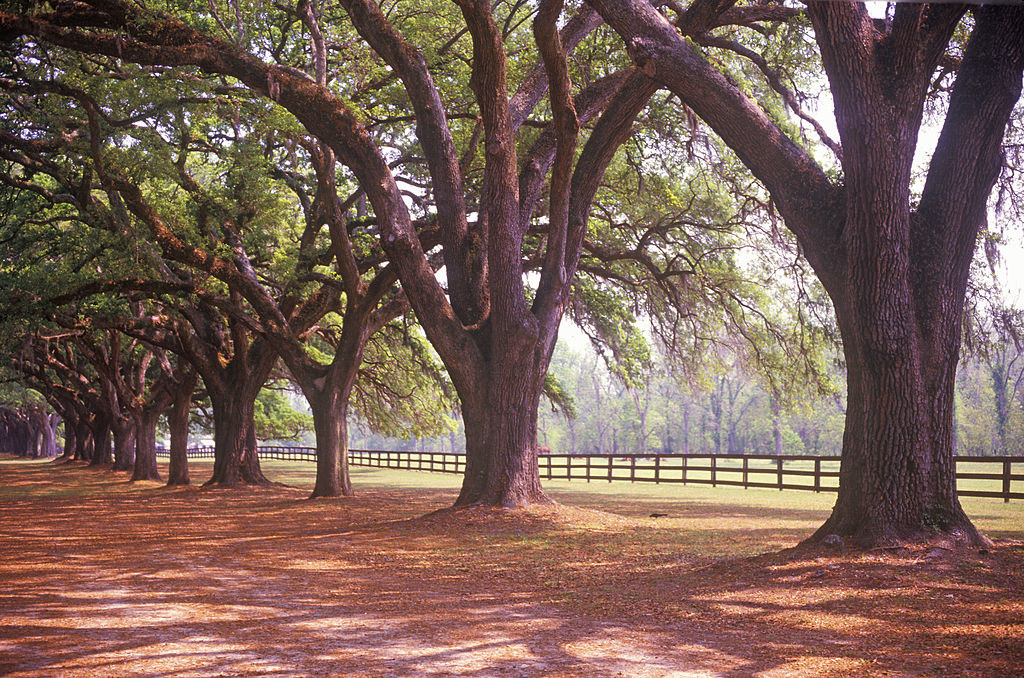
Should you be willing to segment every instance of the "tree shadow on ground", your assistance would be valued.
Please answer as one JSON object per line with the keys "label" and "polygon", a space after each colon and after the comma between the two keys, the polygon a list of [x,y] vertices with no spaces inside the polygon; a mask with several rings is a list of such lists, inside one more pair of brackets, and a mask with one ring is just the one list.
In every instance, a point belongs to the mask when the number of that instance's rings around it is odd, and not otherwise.
{"label": "tree shadow on ground", "polygon": [[338,502],[305,502],[302,492],[279,489],[250,491],[127,489],[102,471],[77,468],[46,496],[30,492],[39,483],[54,483],[53,470],[4,466],[2,475],[8,495],[22,490],[28,500],[4,501],[0,510],[0,664],[11,675],[347,674],[410,675],[670,675],[674,672],[739,676],[772,673],[834,675],[904,672],[1010,676],[1023,662],[1024,596],[1019,582],[1024,546],[1005,543],[987,554],[866,553],[857,555],[776,553],[749,557],[721,556],[733,545],[795,543],[809,531],[769,516],[753,533],[746,510],[727,510],[698,526],[699,511],[688,505],[676,524],[557,507],[529,512],[457,512],[422,516],[451,500],[444,492],[371,490]]}

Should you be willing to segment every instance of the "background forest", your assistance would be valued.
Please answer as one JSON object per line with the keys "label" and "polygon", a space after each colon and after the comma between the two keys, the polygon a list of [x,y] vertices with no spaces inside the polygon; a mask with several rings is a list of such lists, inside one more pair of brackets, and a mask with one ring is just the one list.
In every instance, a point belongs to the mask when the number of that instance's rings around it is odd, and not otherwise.
{"label": "background forest", "polygon": [[[838,455],[841,450],[845,403],[841,365],[834,366],[833,392],[809,394],[783,402],[774,397],[764,378],[734,360],[693,378],[674,372],[663,358],[656,358],[641,382],[628,386],[587,344],[559,342],[550,370],[572,399],[557,406],[550,401],[541,405],[537,442],[555,453],[585,454],[674,453]],[[957,376],[955,432],[958,455],[1024,455],[1024,361],[1012,341],[964,359]],[[353,448],[464,452],[464,439],[457,419],[450,435],[406,439],[378,435],[354,420],[350,434]],[[288,444],[311,444],[310,434],[301,433]]]}

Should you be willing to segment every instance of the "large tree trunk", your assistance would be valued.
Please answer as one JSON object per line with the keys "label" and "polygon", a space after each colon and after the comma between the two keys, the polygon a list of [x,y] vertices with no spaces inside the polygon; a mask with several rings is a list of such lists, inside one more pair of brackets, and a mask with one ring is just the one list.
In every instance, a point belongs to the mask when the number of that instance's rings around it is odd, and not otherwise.
{"label": "large tree trunk", "polygon": [[42,435],[42,427],[30,417],[26,417],[24,421],[24,425],[27,432],[24,452],[24,456],[31,458],[38,458]]}
{"label": "large tree trunk", "polygon": [[535,343],[531,342],[517,352],[511,348],[487,365],[488,374],[480,375],[477,393],[459,393],[466,432],[467,466],[461,491],[455,505],[462,506],[473,504],[514,508],[533,503],[552,503],[541,487],[537,462],[537,416],[543,381],[550,353],[539,346],[532,352]]}
{"label": "large tree trunk", "polygon": [[161,412],[157,409],[145,408],[138,414],[136,424],[136,445],[132,481],[143,480],[152,480],[157,481],[161,480],[156,459],[156,429]]}
{"label": "large tree trunk", "polygon": [[833,516],[816,536],[837,532],[865,544],[927,534],[932,527],[955,539],[978,540],[955,499],[952,457],[952,385],[968,271],[990,191],[998,173],[1003,132],[1020,93],[1024,53],[1024,11],[1016,7],[983,6],[974,10],[974,27],[958,71],[945,120],[919,200],[910,198],[911,174],[923,109],[935,72],[965,11],[964,5],[899,3],[884,25],[872,19],[862,3],[810,2],[806,4],[829,82],[841,141],[842,183],[833,183],[819,165],[704,56],[650,3],[639,0],[587,0],[624,39],[636,63],[667,86],[716,131],[765,185],[835,305],[849,367],[849,395],[840,493]]}
{"label": "large tree trunk", "polygon": [[76,430],[74,459],[80,461],[91,461],[93,457],[94,439],[92,427],[88,417],[80,417],[75,421]]}
{"label": "large tree trunk", "polygon": [[296,355],[289,351],[281,352],[298,381],[311,409],[315,431],[317,468],[315,486],[310,498],[348,496],[352,494],[348,457],[348,435],[347,420],[349,400],[358,376],[358,370],[362,363],[367,337],[377,329],[369,327],[366,310],[353,302],[346,310],[343,327],[331,364],[326,367],[295,359]]}
{"label": "large tree trunk", "polygon": [[887,356],[865,348],[874,343],[868,338],[870,323],[861,316],[854,322],[841,322],[848,372],[848,404],[837,500],[830,518],[815,534],[812,541],[834,533],[864,546],[926,540],[941,534],[955,541],[976,545],[987,543],[962,510],[957,496],[952,445],[953,378],[957,362],[954,356],[929,356],[929,364],[946,375],[930,389],[927,376],[911,350],[893,345]]}
{"label": "large tree trunk", "polygon": [[168,481],[168,486],[190,484],[187,452],[189,424],[193,394],[197,381],[197,374],[190,369],[182,378],[182,382],[175,386],[174,399],[168,419],[170,439]]}
{"label": "large tree trunk", "polygon": [[135,461],[136,439],[136,419],[132,416],[112,421],[111,430],[113,437],[114,456],[113,471],[132,471]]}
{"label": "large tree trunk", "polygon": [[347,420],[348,402],[351,386],[347,389],[339,389],[329,388],[318,394],[307,394],[312,413],[316,438],[316,458],[317,462],[316,483],[310,498],[348,496],[352,494],[348,460],[348,441]]}
{"label": "large tree trunk", "polygon": [[913,210],[910,190],[913,162],[926,92],[936,63],[963,8],[929,5],[924,23],[916,24],[920,7],[900,6],[893,33],[922,29],[926,37],[900,46],[917,52],[887,52],[876,46],[873,54],[849,39],[848,28],[867,36],[874,29],[865,15],[849,8],[822,2],[809,7],[833,90],[838,128],[843,139],[845,191],[841,270],[826,286],[835,305],[848,368],[848,403],[839,492],[833,514],[812,539],[836,533],[864,546],[939,538],[972,546],[988,542],[967,518],[957,498],[953,444],[954,387],[968,274],[977,236],[985,220],[987,198],[1001,166],[1000,147],[1006,122],[1021,92],[1021,72],[1024,65],[1024,15],[1017,10],[983,7],[975,12],[975,29],[966,49],[917,209]]}
{"label": "large tree trunk", "polygon": [[204,485],[216,485],[231,487],[242,483],[262,485],[270,483],[261,471],[256,445],[254,422],[254,405],[256,394],[240,388],[232,392],[216,388],[207,383],[207,389],[211,399],[214,418],[215,461],[213,475]]}
{"label": "large tree trunk", "polygon": [[[957,499],[952,454],[953,380],[959,356],[959,325],[965,296],[949,285],[925,284],[933,272],[914,259],[929,254],[912,250],[911,232],[914,216],[910,207],[910,178],[922,107],[921,99],[875,97],[870,105],[851,91],[838,91],[837,118],[844,140],[847,199],[845,206],[843,280],[826,286],[835,306],[847,365],[848,396],[838,499],[831,516],[811,540],[835,533],[863,546],[925,540],[940,533],[975,545],[984,541],[964,513]],[[935,261],[937,267],[951,266],[950,261]],[[928,311],[940,307],[941,314]]]}
{"label": "large tree trunk", "polygon": [[31,423],[27,418],[22,417],[18,420],[20,424],[19,428],[20,432],[19,439],[19,456],[28,457],[34,456],[37,445],[38,430]]}
{"label": "large tree trunk", "polygon": [[109,415],[104,414],[102,415],[97,415],[92,424],[92,441],[91,452],[92,456],[90,462],[90,466],[106,466],[112,464],[111,453],[111,428]]}
{"label": "large tree trunk", "polygon": [[35,429],[35,442],[33,451],[33,455],[37,458],[49,458],[57,456],[55,430],[57,418],[53,415],[48,414],[42,410],[37,410],[32,413],[32,425]]}

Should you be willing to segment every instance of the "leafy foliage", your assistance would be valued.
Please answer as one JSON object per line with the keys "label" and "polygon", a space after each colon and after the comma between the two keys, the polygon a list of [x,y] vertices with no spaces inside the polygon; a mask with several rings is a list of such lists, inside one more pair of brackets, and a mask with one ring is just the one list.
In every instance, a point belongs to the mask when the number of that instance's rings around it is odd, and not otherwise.
{"label": "leafy foliage", "polygon": [[282,441],[297,440],[313,428],[312,416],[295,408],[285,390],[279,385],[270,384],[261,390],[255,402],[254,417],[257,438],[261,440],[278,440]]}

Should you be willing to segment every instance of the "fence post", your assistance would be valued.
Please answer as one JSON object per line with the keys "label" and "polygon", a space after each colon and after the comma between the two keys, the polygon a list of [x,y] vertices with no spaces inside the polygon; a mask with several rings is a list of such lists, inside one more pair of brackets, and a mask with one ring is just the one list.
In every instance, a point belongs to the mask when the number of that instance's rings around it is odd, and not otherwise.
{"label": "fence post", "polygon": [[1004,503],[1009,503],[1010,499],[1011,469],[1011,461],[1007,459],[1003,461],[1003,474],[1002,483]]}
{"label": "fence post", "polygon": [[713,487],[717,487],[717,477],[716,479],[717,471],[717,457],[713,455],[711,457],[711,482]]}
{"label": "fence post", "polygon": [[660,484],[660,462],[661,456],[657,454],[654,459],[655,460],[654,473],[654,480],[655,484]]}
{"label": "fence post", "polygon": [[682,473],[682,482],[685,486],[687,483],[687,476],[688,456],[684,455],[682,458],[682,465],[681,469]]}
{"label": "fence post", "polygon": [[635,482],[636,463],[636,459],[635,455],[630,455],[630,479],[631,483]]}
{"label": "fence post", "polygon": [[571,471],[572,455],[567,453],[566,458],[566,481],[571,480]]}
{"label": "fence post", "polygon": [[777,470],[778,488],[781,492],[783,489],[783,462],[782,458],[777,458],[776,460]]}
{"label": "fence post", "polygon": [[748,473],[749,461],[747,456],[744,456],[742,463],[742,479],[744,489],[748,488]]}
{"label": "fence post", "polygon": [[814,463],[814,490],[816,493],[820,493],[821,487],[821,462],[820,458],[815,458]]}
{"label": "fence post", "polygon": [[608,465],[608,481],[610,484],[613,480],[614,455],[607,455]]}
{"label": "fence post", "polygon": [[586,482],[590,484],[591,478],[591,457],[588,453],[586,456]]}

